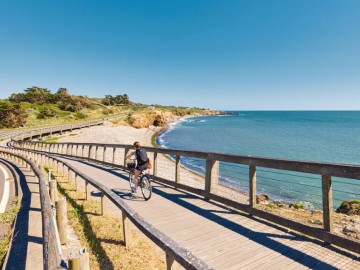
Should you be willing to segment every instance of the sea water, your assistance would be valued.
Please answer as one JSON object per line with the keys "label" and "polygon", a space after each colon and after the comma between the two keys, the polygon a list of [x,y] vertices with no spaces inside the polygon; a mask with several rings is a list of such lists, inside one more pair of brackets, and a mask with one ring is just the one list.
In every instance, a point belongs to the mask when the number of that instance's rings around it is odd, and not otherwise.
{"label": "sea water", "polygon": [[[186,118],[172,125],[170,129],[160,135],[157,140],[158,145],[166,148],[235,154],[295,160],[355,164],[360,165],[360,111],[232,111],[234,115],[224,116],[206,116]],[[257,192],[269,194],[271,199],[287,202],[300,202],[306,204],[308,208],[321,208],[321,176],[262,168],[258,168],[257,175]],[[220,182],[248,193],[248,166],[220,163]],[[333,177],[334,207],[338,206],[342,201],[349,199],[360,199],[360,181],[341,179]],[[188,168],[204,173],[205,169],[205,161],[188,158],[182,158],[181,163]]]}

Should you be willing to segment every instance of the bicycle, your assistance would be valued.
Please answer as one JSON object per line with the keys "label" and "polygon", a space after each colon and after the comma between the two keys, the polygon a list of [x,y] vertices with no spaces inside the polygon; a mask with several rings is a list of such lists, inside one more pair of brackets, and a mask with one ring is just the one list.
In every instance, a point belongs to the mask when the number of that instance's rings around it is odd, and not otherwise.
{"label": "bicycle", "polygon": [[[146,201],[150,199],[152,194],[152,189],[149,173],[145,174],[142,172],[141,172],[138,178],[138,187],[140,187],[141,191],[143,196]],[[131,190],[135,189],[134,177],[135,169],[136,168],[134,159],[133,161],[127,164],[127,166],[129,169],[129,182]]]}

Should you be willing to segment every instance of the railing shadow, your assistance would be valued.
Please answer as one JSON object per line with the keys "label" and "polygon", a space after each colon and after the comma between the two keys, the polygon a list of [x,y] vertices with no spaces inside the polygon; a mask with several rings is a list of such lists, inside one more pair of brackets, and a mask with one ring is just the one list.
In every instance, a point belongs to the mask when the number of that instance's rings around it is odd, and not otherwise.
{"label": "railing shadow", "polygon": [[85,212],[83,206],[79,204],[67,194],[67,190],[58,183],[58,189],[75,210],[79,218],[79,219],[83,226],[83,231],[86,239],[89,244],[92,253],[96,255],[95,257],[98,262],[100,269],[108,269],[110,270],[115,269],[113,264],[103,248],[102,249],[101,243],[97,238],[95,233],[92,228],[91,224],[87,216],[87,212]]}
{"label": "railing shadow", "polygon": [[[5,270],[15,269],[26,269],[26,261],[28,250],[28,244],[31,240],[29,237],[29,214],[31,202],[31,193],[26,181],[26,177],[17,165],[9,161],[7,162],[15,171],[19,178],[19,182],[22,193],[22,197],[20,203],[21,207],[18,213],[14,229],[14,237],[9,254],[8,259]],[[38,238],[37,242],[42,242],[42,238],[40,241]]]}

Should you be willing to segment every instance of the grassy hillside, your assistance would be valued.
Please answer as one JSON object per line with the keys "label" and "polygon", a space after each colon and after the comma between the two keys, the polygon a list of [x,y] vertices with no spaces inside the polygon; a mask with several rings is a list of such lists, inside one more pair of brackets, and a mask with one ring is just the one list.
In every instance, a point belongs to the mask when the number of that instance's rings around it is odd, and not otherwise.
{"label": "grassy hillside", "polygon": [[12,128],[31,128],[55,125],[59,125],[104,118],[112,115],[123,114],[124,118],[116,122],[127,124],[137,128],[146,127],[151,125],[162,126],[167,122],[177,117],[191,115],[217,114],[217,112],[198,108],[192,108],[172,106],[150,105],[131,102],[126,94],[114,96],[107,95],[103,98],[90,98],[83,96],[78,96],[69,94],[66,88],[60,88],[55,94],[45,88],[31,87],[24,90],[24,93],[15,93],[5,100],[0,100],[0,129],[4,130]]}

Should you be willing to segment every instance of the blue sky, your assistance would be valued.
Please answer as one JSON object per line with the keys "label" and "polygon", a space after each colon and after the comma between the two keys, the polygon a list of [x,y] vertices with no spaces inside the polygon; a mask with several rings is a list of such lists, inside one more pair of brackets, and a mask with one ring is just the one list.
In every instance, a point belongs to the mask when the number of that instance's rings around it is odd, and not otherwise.
{"label": "blue sky", "polygon": [[67,87],[72,93],[97,97],[127,93],[132,101],[150,104],[193,106],[218,109],[269,110],[360,109],[360,1],[356,0],[281,0],[215,1],[211,0],[97,1],[13,1],[0,1],[0,98],[8,97],[12,92],[19,92],[33,85],[48,88],[54,91],[61,87]]}

